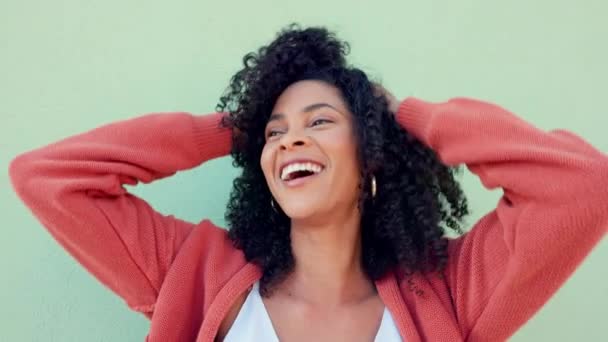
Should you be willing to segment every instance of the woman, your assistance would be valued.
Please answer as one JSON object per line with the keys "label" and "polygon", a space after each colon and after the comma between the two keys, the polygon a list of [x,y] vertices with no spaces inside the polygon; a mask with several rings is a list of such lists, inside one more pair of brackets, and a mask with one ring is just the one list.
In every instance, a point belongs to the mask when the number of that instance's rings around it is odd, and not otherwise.
{"label": "woman", "polygon": [[[608,221],[608,158],[581,138],[565,130],[542,131],[498,106],[462,97],[438,104],[411,97],[399,102],[379,85],[372,84],[363,72],[345,64],[348,45],[323,28],[302,29],[292,25],[281,32],[272,43],[245,57],[243,70],[236,73],[215,114],[154,113],[102,126],[19,156],[11,162],[10,173],[15,190],[55,239],[100,281],[152,321],[147,341],[498,341],[507,339],[548,301],[605,234]],[[206,220],[194,224],[158,213],[147,202],[125,191],[123,184],[148,183],[230,153],[243,173],[235,180],[226,215],[229,232]],[[468,212],[466,200],[453,175],[463,163],[490,189],[500,187],[505,191],[495,210],[487,214],[464,235],[459,225]],[[454,240],[444,237],[445,227],[463,234]]]}

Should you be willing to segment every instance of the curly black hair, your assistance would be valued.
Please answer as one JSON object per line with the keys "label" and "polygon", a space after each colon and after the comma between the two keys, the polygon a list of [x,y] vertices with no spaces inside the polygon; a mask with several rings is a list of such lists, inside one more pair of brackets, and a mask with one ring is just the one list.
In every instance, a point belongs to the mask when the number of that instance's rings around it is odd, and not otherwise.
{"label": "curly black hair", "polygon": [[[463,235],[460,225],[464,216],[468,214],[467,200],[454,176],[462,168],[445,166],[433,150],[418,140],[400,125],[388,108],[387,99],[376,91],[373,83],[363,71],[347,65],[345,57],[350,51],[350,44],[336,38],[335,34],[323,27],[302,28],[297,24],[292,24],[281,30],[271,43],[245,55],[243,59],[244,67],[231,78],[230,84],[221,97],[216,110],[229,113],[223,118],[222,125],[232,129],[233,145],[231,153],[234,167],[242,168],[242,173],[234,181],[225,216],[229,227],[229,235],[235,246],[243,251],[246,259],[259,265],[263,271],[259,289],[266,296],[294,267],[290,238],[290,220],[284,212],[271,206],[271,194],[260,165],[260,156],[265,143],[264,131],[267,120],[279,95],[292,83],[303,80],[320,80],[337,88],[354,117],[354,128],[358,143],[358,158],[361,172],[359,209],[361,209],[362,267],[370,279],[376,280],[392,269],[399,271],[403,275],[411,275],[417,271],[423,272],[442,271],[447,261],[447,240],[442,224]],[[377,178],[377,195],[372,199],[370,181],[372,174]]]}

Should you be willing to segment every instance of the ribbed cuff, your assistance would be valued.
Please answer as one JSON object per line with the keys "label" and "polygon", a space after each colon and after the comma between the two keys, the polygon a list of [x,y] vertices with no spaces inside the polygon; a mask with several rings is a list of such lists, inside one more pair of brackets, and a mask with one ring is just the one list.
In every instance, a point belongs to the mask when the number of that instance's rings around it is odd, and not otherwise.
{"label": "ribbed cuff", "polygon": [[435,108],[435,104],[413,97],[409,97],[402,101],[398,108],[396,115],[397,120],[405,129],[427,145],[429,145],[431,122],[433,118],[433,109]]}
{"label": "ribbed cuff", "polygon": [[194,115],[193,118],[194,125],[193,130],[194,139],[203,160],[204,161],[226,156],[230,153],[232,143],[231,132],[229,128],[220,127],[221,120],[225,113],[211,113],[213,114],[201,115]]}

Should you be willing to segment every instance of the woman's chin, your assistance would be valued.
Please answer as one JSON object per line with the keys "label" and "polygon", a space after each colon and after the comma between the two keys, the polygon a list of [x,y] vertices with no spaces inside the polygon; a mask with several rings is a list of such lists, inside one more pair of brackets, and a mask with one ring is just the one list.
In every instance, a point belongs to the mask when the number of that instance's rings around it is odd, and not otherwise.
{"label": "woman's chin", "polygon": [[307,204],[303,203],[295,203],[283,206],[282,207],[283,210],[288,217],[293,220],[303,220],[307,219],[312,218],[320,214],[320,208],[316,205]]}

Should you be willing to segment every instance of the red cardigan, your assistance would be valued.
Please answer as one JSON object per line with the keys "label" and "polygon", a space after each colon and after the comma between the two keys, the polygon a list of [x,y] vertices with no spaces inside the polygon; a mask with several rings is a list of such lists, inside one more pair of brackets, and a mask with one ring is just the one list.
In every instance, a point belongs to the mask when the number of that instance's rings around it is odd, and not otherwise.
{"label": "red cardigan", "polygon": [[[608,226],[608,157],[576,135],[566,130],[542,131],[497,105],[460,97],[443,103],[432,103],[410,97],[402,102],[396,115],[400,124],[437,152],[442,161],[449,165],[465,164],[488,189],[501,187],[504,193],[496,208],[480,219],[468,233],[450,241],[446,279],[416,275],[413,282],[398,282],[392,272],[376,283],[380,297],[393,315],[404,341],[502,341],[509,337],[541,308],[570,276],[606,233]],[[105,125],[18,156],[10,163],[10,174],[14,190],[57,242],[102,283],[122,298],[131,309],[141,312],[152,321],[146,341],[213,341],[221,322],[236,298],[261,277],[258,267],[246,262],[243,253],[232,246],[225,231],[208,220],[193,223],[160,214],[145,201],[126,191],[122,184],[148,183],[230,153],[230,131],[218,127],[222,112],[202,116],[180,113],[153,113]],[[421,297],[414,292],[424,290]]]}

